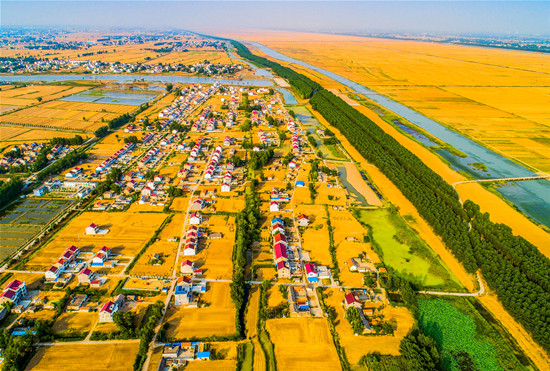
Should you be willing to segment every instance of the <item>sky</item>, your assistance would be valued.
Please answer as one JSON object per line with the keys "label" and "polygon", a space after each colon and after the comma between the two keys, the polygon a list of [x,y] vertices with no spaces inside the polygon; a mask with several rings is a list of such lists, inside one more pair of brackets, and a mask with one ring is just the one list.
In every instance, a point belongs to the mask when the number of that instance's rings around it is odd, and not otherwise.
{"label": "sky", "polygon": [[365,33],[411,33],[523,35],[550,35],[550,1],[207,1],[57,1],[28,1],[0,0],[0,18],[2,26],[73,26],[91,28],[110,28],[114,27],[154,29],[183,29],[212,33],[230,30],[263,29],[277,29],[302,31]]}

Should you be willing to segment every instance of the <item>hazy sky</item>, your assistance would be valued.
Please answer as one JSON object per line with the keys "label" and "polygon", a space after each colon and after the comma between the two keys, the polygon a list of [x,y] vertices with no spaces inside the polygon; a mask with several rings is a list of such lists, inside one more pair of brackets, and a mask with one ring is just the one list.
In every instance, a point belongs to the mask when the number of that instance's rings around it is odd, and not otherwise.
{"label": "hazy sky", "polygon": [[213,32],[225,29],[246,29],[255,28],[339,32],[391,32],[482,33],[536,35],[550,35],[550,1],[487,1],[481,2],[459,1],[301,1],[108,1],[12,1],[0,0],[2,26],[22,25],[29,26],[138,27],[145,28],[175,28]]}

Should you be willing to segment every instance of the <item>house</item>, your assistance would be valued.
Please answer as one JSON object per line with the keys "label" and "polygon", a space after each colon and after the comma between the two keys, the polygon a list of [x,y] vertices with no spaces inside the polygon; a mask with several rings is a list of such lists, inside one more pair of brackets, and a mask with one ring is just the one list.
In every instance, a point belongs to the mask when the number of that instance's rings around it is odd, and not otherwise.
{"label": "house", "polygon": [[221,187],[221,192],[231,192],[231,186],[227,183],[223,183]]}
{"label": "house", "polygon": [[183,274],[193,274],[194,270],[194,263],[189,260],[185,260],[185,261],[181,263],[180,272]]}
{"label": "house", "polygon": [[175,305],[179,306],[180,305],[188,305],[192,301],[193,297],[191,289],[192,287],[190,278],[186,277],[179,277],[176,284],[174,293],[175,299]]}
{"label": "house", "polygon": [[198,198],[194,200],[191,206],[191,210],[202,210],[202,209],[204,206],[204,201],[202,198]]}
{"label": "house", "polygon": [[113,301],[109,301],[105,303],[99,313],[99,318],[100,316],[99,322],[113,322],[112,315],[119,310],[125,299],[124,295],[119,294],[115,297]]}
{"label": "house", "polygon": [[33,192],[35,196],[41,196],[48,192],[48,187],[44,185],[42,185],[34,190]]}
{"label": "house", "polygon": [[374,266],[370,263],[363,259],[355,258],[350,258],[348,262],[348,269],[352,272],[360,272],[362,273],[372,271],[374,270]]}
{"label": "house", "polygon": [[111,254],[111,249],[104,246],[96,253],[92,259],[92,266],[101,266],[107,261]]}
{"label": "house", "polygon": [[13,280],[7,285],[0,296],[0,304],[8,302],[14,303],[16,306],[20,300],[26,296],[27,290],[25,282],[17,280]]}
{"label": "house", "polygon": [[279,212],[279,203],[275,201],[271,201],[270,206],[270,212]]}
{"label": "house", "polygon": [[276,234],[277,233],[285,233],[285,230],[283,225],[279,223],[275,223],[277,224],[272,225],[272,235]]}
{"label": "house", "polygon": [[321,279],[330,279],[331,275],[330,271],[327,266],[323,265],[319,265],[315,268],[317,269],[318,277]]}
{"label": "house", "polygon": [[305,187],[305,182],[300,180],[296,182],[296,187]]}
{"label": "house", "polygon": [[306,263],[305,266],[306,274],[308,281],[308,282],[312,283],[315,282],[315,283],[319,281],[319,280],[315,265],[311,263]]}
{"label": "house", "polygon": [[88,268],[84,268],[79,272],[78,277],[79,284],[91,284],[91,280],[93,280],[95,273]]}
{"label": "house", "polygon": [[192,244],[186,244],[184,248],[184,255],[188,256],[192,255],[196,255],[196,245]]}
{"label": "house", "polygon": [[298,225],[306,227],[309,225],[309,218],[308,216],[304,214],[300,214],[299,216],[298,214]]}
{"label": "house", "polygon": [[113,314],[117,312],[119,309],[119,305],[113,301],[109,301],[104,304],[99,313],[99,322],[113,322]]}
{"label": "house", "polygon": [[362,307],[362,303],[356,299],[353,293],[349,293],[345,295],[345,298],[344,303],[346,308],[355,307],[359,309],[363,308]]}
{"label": "house", "polygon": [[285,234],[281,233],[276,233],[273,237],[274,241],[274,245],[278,244],[276,243],[281,243],[285,245],[286,246],[288,246],[287,240]]}
{"label": "house", "polygon": [[281,243],[277,243],[274,247],[275,263],[277,264],[282,261],[288,261],[288,256],[287,252],[286,247],[285,245]]}
{"label": "house", "polygon": [[56,281],[63,269],[55,265],[53,265],[46,271],[45,275],[45,279],[48,281]]}
{"label": "house", "polygon": [[93,223],[86,227],[86,234],[89,235],[94,235],[99,234],[100,231],[99,226]]}
{"label": "house", "polygon": [[72,296],[70,301],[67,306],[67,310],[74,311],[78,311],[86,302],[88,298],[88,295],[84,294],[76,294]]}
{"label": "house", "polygon": [[192,225],[196,225],[201,224],[203,220],[201,215],[197,212],[194,212],[190,215],[189,222]]}
{"label": "house", "polygon": [[277,263],[277,267],[278,277],[281,278],[290,278],[291,273],[290,270],[289,265],[287,261],[280,261]]}

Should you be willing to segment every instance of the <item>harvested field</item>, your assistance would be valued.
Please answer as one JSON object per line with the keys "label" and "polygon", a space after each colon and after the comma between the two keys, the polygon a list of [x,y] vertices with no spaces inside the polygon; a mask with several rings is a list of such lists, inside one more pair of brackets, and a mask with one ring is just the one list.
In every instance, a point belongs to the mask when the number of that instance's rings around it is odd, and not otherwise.
{"label": "harvested field", "polygon": [[298,214],[303,213],[310,217],[310,226],[305,231],[302,236],[302,249],[310,252],[310,259],[318,264],[330,266],[332,265],[332,260],[328,249],[329,247],[329,239],[327,221],[326,212],[323,206],[311,205],[301,205],[294,211]]}
{"label": "harvested field", "polygon": [[43,101],[47,101],[57,99],[89,89],[84,87],[56,86],[58,85],[32,85],[30,86],[19,87],[0,91],[0,99],[3,105],[16,106],[25,106],[38,104],[41,102],[37,99],[39,98]]}
{"label": "harvested field", "polygon": [[[167,238],[177,236],[178,238],[181,234],[182,226],[185,219],[185,214],[176,214],[168,224],[163,228],[162,232],[158,235],[159,240],[148,247],[146,251],[139,259],[131,271],[132,274],[138,275],[169,276],[171,275],[176,258],[178,246],[178,242],[168,242]],[[152,265],[150,262],[154,254],[158,254],[162,263],[161,265]]]}
{"label": "harvested field", "polygon": [[[26,370],[41,371],[50,371],[56,369],[68,369],[66,370],[84,369],[94,371],[102,371],[106,370],[117,371],[125,371],[132,368],[133,363],[139,347],[139,342],[130,342],[132,343],[108,344],[74,344],[66,346],[50,346],[40,347],[28,365]],[[101,358],[96,355],[101,353]]]}
{"label": "harvested field", "polygon": [[371,352],[378,352],[395,356],[399,355],[399,345],[401,341],[408,333],[414,324],[414,320],[410,312],[404,307],[386,307],[383,311],[385,316],[384,320],[388,321],[392,318],[397,319],[397,328],[392,336],[388,335],[380,336],[355,336],[349,322],[345,319],[344,310],[341,304],[344,300],[344,293],[338,290],[332,289],[327,291],[329,297],[325,299],[325,304],[332,306],[336,309],[337,317],[336,322],[336,330],[340,338],[340,343],[344,348],[348,359],[351,365],[357,364],[362,356]]}
{"label": "harvested field", "polygon": [[247,330],[246,336],[251,338],[255,336],[257,331],[257,325],[259,305],[260,291],[258,285],[253,285],[250,290],[247,312],[246,321],[246,332]]}
{"label": "harvested field", "polygon": [[167,312],[165,318],[165,322],[169,323],[169,327],[167,331],[167,337],[175,339],[203,338],[215,335],[220,336],[235,334],[235,309],[230,296],[229,284],[220,282],[212,283],[208,282],[207,292],[201,296],[201,301],[211,304],[207,307],[201,308],[170,308]]}
{"label": "harvested field", "polygon": [[234,217],[227,217],[214,215],[209,217],[208,222],[208,229],[209,233],[222,233],[223,237],[218,239],[203,239],[206,246],[199,248],[198,254],[194,256],[186,257],[190,260],[195,261],[198,268],[202,269],[206,278],[221,279],[231,279],[233,272],[232,253],[233,255],[235,221]]}
{"label": "harvested field", "polygon": [[[34,129],[20,128],[24,131],[10,138],[10,141],[43,141],[51,139],[55,137],[72,138],[77,134],[72,132],[53,130]],[[93,135],[87,133],[78,133],[85,141]],[[0,128],[0,133],[4,129]]]}
{"label": "harvested field", "polygon": [[270,335],[271,340],[274,344],[277,367],[283,370],[302,370],[305,368],[314,368],[317,370],[324,370],[331,371],[341,369],[340,362],[329,331],[327,319],[296,318],[286,318],[284,319],[275,319],[266,321],[266,327]]}
{"label": "harvested field", "polygon": [[[167,216],[166,214],[145,214],[96,212],[85,212],[74,219],[57,234],[55,238],[39,252],[25,265],[26,269],[44,270],[57,260],[66,248],[72,245],[80,247],[83,252],[95,252],[100,248],[104,246],[110,247],[115,255],[134,256],[150,238],[154,232],[161,224]],[[85,235],[85,227],[92,223],[99,225],[101,229],[110,229],[106,235]]]}
{"label": "harvested field", "polygon": [[90,331],[95,323],[98,319],[98,314],[91,312],[65,312],[58,318],[53,327],[54,333],[62,333],[73,329],[80,332],[85,331]]}
{"label": "harvested field", "polygon": [[32,127],[41,127],[71,129],[83,131],[93,131],[107,122],[123,114],[134,110],[135,106],[116,104],[74,102],[55,100],[31,107],[3,115],[0,120],[2,122],[27,126]]}

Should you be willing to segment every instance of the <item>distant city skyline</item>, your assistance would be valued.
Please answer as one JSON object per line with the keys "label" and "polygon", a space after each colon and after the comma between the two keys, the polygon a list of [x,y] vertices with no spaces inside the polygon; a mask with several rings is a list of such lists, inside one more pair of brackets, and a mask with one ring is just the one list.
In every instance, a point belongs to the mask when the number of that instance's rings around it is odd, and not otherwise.
{"label": "distant city skyline", "polygon": [[550,36],[550,1],[517,1],[513,2],[495,1],[474,2],[464,1],[434,1],[430,2],[402,1],[302,1],[298,2],[284,1],[146,1],[3,1],[1,3],[1,26],[61,26],[111,28],[116,27],[154,29],[185,29],[202,32],[253,29],[278,29],[283,30],[360,33],[393,33],[486,34],[536,36]]}

